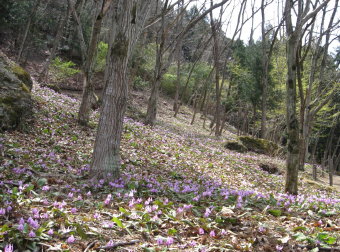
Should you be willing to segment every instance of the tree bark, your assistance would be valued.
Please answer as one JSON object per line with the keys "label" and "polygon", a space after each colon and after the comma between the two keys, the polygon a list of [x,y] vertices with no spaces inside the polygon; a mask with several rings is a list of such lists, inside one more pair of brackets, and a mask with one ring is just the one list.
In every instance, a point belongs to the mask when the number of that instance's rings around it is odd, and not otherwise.
{"label": "tree bark", "polygon": [[287,0],[285,10],[286,25],[287,35],[288,38],[286,51],[287,63],[286,100],[286,115],[287,129],[288,141],[287,145],[288,147],[286,165],[287,169],[286,176],[285,191],[288,193],[297,195],[298,191],[298,175],[299,153],[299,129],[298,120],[296,114],[296,52],[299,39],[299,32],[293,31],[293,27],[291,17],[291,12],[292,8],[290,0]]}
{"label": "tree bark", "polygon": [[265,139],[266,138],[267,130],[267,104],[268,82],[268,69],[269,61],[267,53],[267,43],[265,31],[265,23],[264,0],[262,0],[261,5],[261,11],[262,21],[261,25],[262,35],[262,84],[262,101],[261,128],[261,138]]}
{"label": "tree bark", "polygon": [[87,126],[89,122],[91,110],[91,106],[94,102],[98,102],[94,92],[94,86],[92,81],[93,67],[96,55],[98,40],[100,33],[102,25],[103,19],[112,1],[113,0],[103,0],[99,13],[96,18],[92,28],[92,32],[89,45],[87,50],[86,61],[84,66],[83,83],[83,90],[81,103],[78,114],[78,123],[81,125]]}
{"label": "tree bark", "polygon": [[[312,104],[312,91],[315,84],[315,78],[317,70],[318,70],[317,63],[320,57],[323,55],[321,64],[319,68],[320,73],[319,80],[319,87],[324,81],[324,77],[323,73],[326,66],[324,61],[325,57],[328,57],[328,49],[330,36],[330,32],[329,32],[333,25],[334,18],[336,13],[339,0],[336,0],[334,8],[326,30],[324,30],[324,24],[326,13],[326,8],[324,8],[320,28],[320,34],[318,39],[316,43],[316,52],[312,55],[311,66],[305,98],[301,103],[301,108],[300,112],[301,118],[300,126],[302,131],[301,135],[300,144],[300,151],[299,170],[304,170],[304,166],[308,152],[310,133],[313,126],[315,115],[331,98],[331,95],[330,95],[322,100],[320,99],[318,107]],[[314,27],[314,23],[311,28],[310,43],[312,42],[312,36]],[[326,34],[325,44],[322,48],[321,44],[323,40],[323,35]],[[302,84],[300,84],[300,90],[300,94],[302,91]],[[321,92],[320,88],[318,88],[319,96]],[[301,94],[302,99],[305,97]]]}
{"label": "tree bark", "polygon": [[22,41],[19,50],[17,58],[17,62],[20,62],[21,58],[25,45],[28,35],[32,22],[35,17],[37,11],[40,4],[41,0],[36,0],[36,1],[32,9],[27,23],[25,28],[24,35],[22,39]]}
{"label": "tree bark", "polygon": [[65,25],[70,14],[70,8],[68,4],[69,3],[66,3],[67,7],[67,9],[64,16],[61,19],[58,26],[57,31],[55,38],[53,42],[53,46],[50,54],[46,62],[40,75],[40,81],[48,82],[49,67],[53,59],[55,58],[58,46],[62,37]]}
{"label": "tree bark", "polygon": [[299,149],[299,125],[296,113],[296,89],[297,53],[298,44],[300,40],[303,26],[321,10],[330,0],[326,0],[311,12],[309,14],[310,1],[307,1],[304,7],[302,2],[298,2],[298,10],[295,28],[294,30],[293,27],[291,12],[294,8],[292,5],[294,3],[290,0],[286,0],[284,15],[285,15],[286,31],[288,40],[287,41],[286,55],[287,59],[287,70],[286,93],[286,118],[288,138],[287,159],[286,164],[287,170],[286,174],[285,191],[288,193],[297,195],[298,191],[298,179],[299,157],[300,152]]}
{"label": "tree bark", "polygon": [[[177,71],[176,88],[174,100],[173,109],[174,113],[180,105],[178,104],[180,103],[179,98],[180,82],[181,82],[180,78],[181,60],[181,37],[177,48]],[[184,4],[183,1],[178,3],[178,15],[180,15],[180,19],[177,24],[177,28],[178,30],[181,29],[182,22],[183,16],[179,14],[182,12],[183,4]]]}
{"label": "tree bark", "polygon": [[[219,62],[220,56],[218,36],[217,31],[220,26],[220,21],[216,21],[213,19],[213,15],[211,11],[210,14],[210,22],[211,30],[213,38],[213,54],[215,73],[215,97],[216,101],[215,114],[215,136],[218,137],[220,136],[220,128],[221,120],[220,116],[221,98],[221,93],[220,88],[221,90],[220,81],[220,69]],[[212,1],[211,4],[212,6]]]}
{"label": "tree bark", "polygon": [[159,91],[162,77],[166,69],[163,66],[163,56],[165,48],[165,42],[167,35],[165,29],[165,15],[167,11],[168,4],[168,0],[166,0],[162,9],[162,11],[160,33],[157,37],[156,44],[157,42],[157,51],[155,68],[154,73],[154,80],[152,86],[151,93],[148,102],[147,113],[145,123],[150,125],[154,125],[156,121],[157,109],[157,104],[159,96]]}
{"label": "tree bark", "polygon": [[115,11],[113,18],[113,24],[110,32],[113,34],[110,43],[108,61],[106,67],[107,77],[105,81],[105,88],[103,94],[103,101],[94,148],[92,161],[90,169],[91,179],[96,180],[102,179],[106,181],[119,177],[120,169],[120,144],[123,127],[123,120],[127,102],[128,94],[127,65],[130,54],[143,27],[150,8],[150,0],[140,1],[128,0],[121,0],[116,2]]}

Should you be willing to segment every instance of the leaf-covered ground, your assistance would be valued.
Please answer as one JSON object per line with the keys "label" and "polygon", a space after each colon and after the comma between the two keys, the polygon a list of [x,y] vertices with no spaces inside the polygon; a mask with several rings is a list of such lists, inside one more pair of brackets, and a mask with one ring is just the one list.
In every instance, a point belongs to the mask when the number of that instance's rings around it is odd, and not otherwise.
{"label": "leaf-covered ground", "polygon": [[[76,124],[78,101],[35,84],[33,92],[35,107],[34,125],[27,129],[27,133],[10,132],[0,135],[0,250],[10,251],[106,251],[114,248],[118,251],[319,251],[329,247],[339,247],[340,231],[340,193],[328,187],[311,183],[302,178],[299,183],[300,193],[297,197],[283,194],[284,175],[272,175],[260,169],[259,164],[265,162],[275,163],[283,172],[285,161],[253,153],[241,154],[223,149],[223,141],[234,137],[232,133],[226,132],[222,141],[209,136],[210,131],[202,129],[202,121],[199,117],[195,125],[189,125],[191,113],[186,107],[176,120],[172,116],[170,101],[162,100],[159,124],[152,128],[126,117],[122,145],[122,179],[111,181],[108,185],[89,181],[87,175],[95,135],[98,113],[94,113],[91,123],[94,128],[82,128]],[[144,97],[134,97],[131,107],[141,106]]]}

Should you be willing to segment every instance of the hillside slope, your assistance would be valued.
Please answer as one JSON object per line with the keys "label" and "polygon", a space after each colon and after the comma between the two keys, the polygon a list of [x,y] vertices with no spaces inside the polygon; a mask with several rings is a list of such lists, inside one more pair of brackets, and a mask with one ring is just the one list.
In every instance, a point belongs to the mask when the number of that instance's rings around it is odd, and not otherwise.
{"label": "hillside slope", "polygon": [[[284,161],[253,153],[241,154],[223,149],[223,141],[209,136],[210,131],[202,129],[200,119],[194,127],[189,125],[190,110],[186,107],[177,120],[172,117],[170,102],[163,99],[158,126],[151,128],[129,118],[125,119],[124,133],[122,143],[122,178],[105,185],[88,181],[87,173],[95,136],[95,129],[83,128],[76,124],[76,114],[80,101],[39,86],[35,82],[33,92],[35,103],[35,121],[27,133],[11,132],[0,135],[1,144],[0,149],[0,245],[13,244],[16,251],[37,251],[41,248],[52,251],[103,251],[117,246],[119,251],[263,251],[304,251],[319,247],[338,247],[340,224],[340,193],[330,188],[300,180],[300,195],[296,197],[282,193],[285,175],[273,175],[261,170],[259,164],[265,162],[274,163],[284,170]],[[91,125],[96,126],[99,114],[95,112],[91,119]],[[226,133],[225,138],[234,138],[233,134]],[[138,106],[135,98],[131,106]]]}

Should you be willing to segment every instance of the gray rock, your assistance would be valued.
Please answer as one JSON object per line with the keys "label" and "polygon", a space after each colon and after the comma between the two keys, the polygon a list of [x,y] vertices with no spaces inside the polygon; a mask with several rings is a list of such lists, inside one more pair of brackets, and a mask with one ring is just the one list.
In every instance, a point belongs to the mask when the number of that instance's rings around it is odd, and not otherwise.
{"label": "gray rock", "polygon": [[18,129],[23,129],[27,120],[31,118],[32,114],[32,106],[31,91],[33,83],[29,74],[22,68],[9,59],[0,51],[0,131]]}

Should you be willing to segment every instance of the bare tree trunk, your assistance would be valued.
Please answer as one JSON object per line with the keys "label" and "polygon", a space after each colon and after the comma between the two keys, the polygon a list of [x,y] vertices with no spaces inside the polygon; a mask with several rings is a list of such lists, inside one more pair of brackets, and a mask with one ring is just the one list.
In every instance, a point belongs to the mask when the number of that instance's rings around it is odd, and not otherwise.
{"label": "bare tree trunk", "polygon": [[213,15],[211,11],[210,13],[210,20],[211,30],[213,38],[213,54],[215,73],[215,98],[216,100],[215,115],[214,119],[215,123],[215,136],[218,137],[220,136],[220,126],[221,122],[220,113],[221,102],[220,81],[220,75],[219,70],[220,72],[219,59],[220,56],[218,36],[217,32],[220,26],[220,21],[216,21],[213,19]]}
{"label": "bare tree trunk", "polygon": [[[180,48],[178,48],[177,59],[177,72],[176,87],[175,96],[174,98],[173,111],[177,111],[177,109],[179,106],[179,97],[180,81],[181,81],[180,78],[181,58],[180,60],[181,52]],[[176,116],[176,113],[175,114]]]}
{"label": "bare tree trunk", "polygon": [[296,52],[298,44],[300,32],[294,32],[291,17],[291,11],[293,7],[290,0],[286,0],[285,13],[286,24],[287,34],[288,39],[286,48],[287,66],[288,72],[287,70],[286,95],[286,114],[287,126],[288,140],[287,165],[285,192],[292,194],[298,194],[298,175],[299,153],[299,129],[298,122],[296,114]]}
{"label": "bare tree trunk", "polygon": [[[302,89],[302,82],[300,79],[299,87],[301,99],[301,111],[300,109],[301,120],[300,124],[302,130],[300,142],[300,151],[301,149],[299,164],[299,170],[304,170],[304,166],[308,152],[310,133],[313,126],[315,116],[318,111],[331,99],[332,95],[330,95],[322,100],[316,99],[319,103],[318,106],[315,106],[315,102],[312,103],[312,95],[313,85],[315,85],[315,77],[317,70],[317,63],[319,59],[323,54],[322,62],[320,68],[319,86],[321,86],[320,84],[324,82],[323,72],[326,66],[324,61],[325,57],[328,57],[328,50],[330,35],[330,31],[333,25],[334,18],[336,13],[339,0],[336,0],[334,8],[330,19],[326,31],[324,29],[324,25],[326,14],[326,8],[323,9],[323,13],[321,21],[320,30],[320,34],[318,39],[316,43],[316,52],[312,55],[310,75],[309,76],[308,85],[306,91],[305,99],[303,99]],[[314,24],[312,24],[310,35],[309,43],[307,51],[310,45],[313,40],[313,36]],[[325,44],[322,48],[321,44],[324,39],[325,33],[326,35]],[[321,91],[319,87],[319,97],[323,97],[320,95]],[[304,58],[306,57],[308,50],[303,57]]]}
{"label": "bare tree trunk", "polygon": [[57,32],[55,38],[53,42],[53,46],[50,54],[46,62],[43,67],[43,69],[40,75],[40,81],[48,82],[49,67],[52,61],[55,57],[57,50],[58,46],[60,43],[67,20],[70,14],[70,8],[68,4],[69,3],[66,3],[67,7],[67,9],[65,13],[65,16],[62,17],[58,25]]}
{"label": "bare tree trunk", "polygon": [[303,2],[298,2],[298,10],[296,23],[294,30],[293,27],[291,12],[294,7],[292,6],[293,2],[289,0],[286,0],[285,10],[284,12],[285,16],[286,30],[288,39],[286,53],[287,61],[286,102],[286,115],[288,139],[287,157],[287,161],[286,165],[287,167],[285,189],[286,193],[294,194],[298,194],[298,179],[299,157],[299,125],[296,113],[296,90],[297,50],[302,31],[303,26],[323,8],[328,2],[327,0],[321,4],[310,13],[309,14],[310,0],[303,9]]}
{"label": "bare tree trunk", "polygon": [[157,37],[156,44],[157,42],[157,51],[155,68],[154,73],[154,80],[152,86],[151,93],[148,102],[147,113],[145,121],[146,124],[153,125],[155,124],[157,112],[157,104],[159,96],[159,91],[164,69],[163,68],[163,58],[166,36],[167,35],[165,29],[165,15],[167,10],[168,4],[168,0],[166,0],[162,9],[162,11],[160,33]]}
{"label": "bare tree trunk", "polygon": [[[179,95],[179,100],[181,101],[183,96],[186,94],[189,84],[191,77],[196,65],[202,57],[205,50],[209,44],[209,43],[212,38],[212,36],[210,36],[210,38],[203,44],[205,44],[195,61],[190,69],[189,73],[186,80],[184,87],[181,93],[183,95]],[[181,102],[179,102],[177,107],[175,111],[174,117],[176,117],[178,113],[181,106]],[[199,46],[197,46],[197,47],[194,54],[196,55],[196,53],[199,49]],[[200,43],[204,39],[205,35],[202,35]],[[210,71],[208,79],[209,78],[210,78],[211,73],[212,75],[213,70]]]}
{"label": "bare tree trunk", "polygon": [[82,98],[78,114],[78,123],[81,125],[87,126],[89,122],[91,109],[91,105],[95,102],[97,102],[97,98],[94,92],[94,85],[92,81],[93,64],[95,60],[99,35],[101,30],[103,19],[110,6],[112,0],[103,0],[99,13],[96,18],[92,28],[92,32],[89,45],[87,50],[86,61],[84,67],[83,85],[83,89]]}
{"label": "bare tree trunk", "polygon": [[[178,42],[177,53],[177,72],[176,87],[175,96],[174,98],[173,111],[177,111],[177,109],[180,105],[179,104],[179,99],[180,81],[181,81],[180,79],[181,57],[181,41]],[[182,20],[183,16],[181,15],[180,14],[183,7],[183,1],[180,3],[179,1],[178,6],[178,10],[180,17],[180,19],[177,24],[177,27],[178,31],[180,29],[182,24]],[[175,114],[176,116],[176,113]]]}
{"label": "bare tree trunk", "polygon": [[120,164],[120,144],[123,127],[123,119],[126,107],[128,94],[127,67],[128,60],[132,50],[139,36],[150,8],[150,0],[142,1],[130,1],[120,0],[115,3],[115,12],[113,16],[113,26],[111,30],[112,38],[109,49],[110,55],[106,67],[107,76],[105,84],[105,89],[103,95],[103,101],[94,148],[92,161],[90,169],[91,176],[93,180],[103,179],[106,181],[119,176]]}
{"label": "bare tree trunk", "polygon": [[312,172],[313,180],[315,180],[316,182],[317,178],[317,167],[316,163],[313,163],[313,168]]}
{"label": "bare tree trunk", "polygon": [[190,124],[193,125],[195,120],[196,115],[198,111],[198,109],[199,95],[197,94],[195,94],[194,103],[194,107],[193,105],[194,109],[193,116]]}
{"label": "bare tree trunk", "polygon": [[[161,40],[159,44],[160,45],[157,52],[162,54],[161,56],[157,55],[156,58],[156,64],[155,69],[161,69],[155,71],[155,78],[152,84],[152,88],[150,97],[148,102],[148,106],[147,113],[145,121],[146,124],[152,125],[156,122],[157,108],[157,103],[159,91],[160,81],[173,60],[174,53],[184,35],[209,13],[213,10],[224,5],[224,4],[230,0],[222,0],[220,3],[213,5],[208,9],[188,23],[183,29],[175,38],[173,41],[171,41],[167,47],[164,46],[166,33],[164,23],[164,19],[165,15],[172,6],[168,8],[163,8],[162,15],[161,34]],[[166,63],[163,62],[163,55],[166,50],[171,49]],[[169,1],[165,0],[164,6],[167,7]],[[157,64],[158,59],[161,59],[158,64]],[[182,10],[181,15],[185,14]]]}
{"label": "bare tree trunk", "polygon": [[73,17],[76,22],[76,27],[78,35],[80,47],[82,61],[83,65],[85,64],[86,60],[86,52],[87,50],[85,41],[82,27],[80,18],[77,13],[76,8],[75,4],[74,6],[71,0],[68,0],[68,3]]}
{"label": "bare tree trunk", "polygon": [[20,62],[24,48],[27,38],[32,22],[35,17],[37,11],[40,4],[41,0],[36,0],[36,1],[32,9],[27,23],[25,28],[24,35],[22,39],[22,41],[19,50],[17,58],[17,62]]}
{"label": "bare tree trunk", "polygon": [[333,160],[330,154],[328,157],[328,162],[329,178],[329,185],[332,186],[333,186]]}
{"label": "bare tree trunk", "polygon": [[262,103],[261,128],[261,138],[265,139],[266,138],[267,130],[266,121],[267,123],[267,104],[268,82],[268,69],[269,61],[267,53],[267,43],[265,31],[265,23],[264,0],[262,0],[261,5],[261,12],[262,20],[261,24],[262,36],[262,70],[263,74],[262,79]]}

